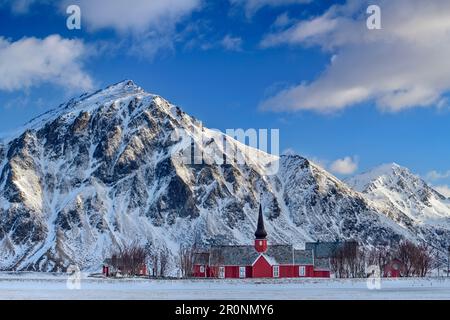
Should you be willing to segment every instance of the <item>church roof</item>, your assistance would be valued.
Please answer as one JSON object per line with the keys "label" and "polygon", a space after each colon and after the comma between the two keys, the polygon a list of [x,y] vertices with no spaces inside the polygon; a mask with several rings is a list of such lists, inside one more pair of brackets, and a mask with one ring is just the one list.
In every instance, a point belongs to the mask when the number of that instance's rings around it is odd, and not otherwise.
{"label": "church roof", "polygon": [[219,246],[211,248],[211,257],[210,261],[211,265],[237,265],[242,266],[251,265],[258,258],[259,254],[253,246]]}
{"label": "church roof", "polygon": [[334,254],[334,253],[347,247],[354,250],[358,247],[358,243],[354,241],[349,241],[341,242],[338,241],[334,242],[307,242],[305,245],[305,249],[313,251],[315,258],[331,258]]}
{"label": "church roof", "polygon": [[208,265],[209,263],[209,252],[198,252],[194,254],[194,257],[193,261],[194,265]]}
{"label": "church roof", "polygon": [[[254,246],[215,246],[210,249],[210,257],[206,258],[203,253],[196,258],[196,264],[207,264],[208,261],[211,265],[221,266],[229,265],[238,266],[249,266],[253,264],[260,255],[255,249]],[[273,265],[289,265],[293,264],[298,265],[313,265],[314,262],[312,250],[293,250],[292,246],[288,245],[269,245],[267,251],[262,255]],[[200,263],[201,260],[204,263]]]}

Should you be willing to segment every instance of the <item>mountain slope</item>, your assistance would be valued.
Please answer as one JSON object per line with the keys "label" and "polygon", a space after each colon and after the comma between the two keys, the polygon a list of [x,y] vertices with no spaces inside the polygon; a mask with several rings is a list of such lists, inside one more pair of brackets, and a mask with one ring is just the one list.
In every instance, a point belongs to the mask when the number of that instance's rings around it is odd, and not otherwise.
{"label": "mountain slope", "polygon": [[173,266],[180,243],[217,244],[252,243],[260,197],[265,210],[269,240],[273,243],[294,243],[299,246],[305,241],[318,240],[357,239],[367,244],[394,242],[404,237],[417,240],[416,232],[436,245],[444,245],[449,238],[447,233],[436,237],[435,228],[417,224],[405,225],[392,218],[389,208],[379,206],[362,194],[353,190],[324,170],[300,156],[283,156],[279,158],[245,146],[239,142],[218,132],[203,127],[202,123],[160,97],[146,92],[131,81],[124,81],[93,94],[81,96],[29,122],[15,135],[4,138],[0,144],[0,269],[62,270],[75,263],[83,269],[95,269],[114,249],[136,241],[154,251],[167,247],[171,253]]}
{"label": "mountain slope", "polygon": [[[403,226],[412,229],[416,229],[417,235],[422,238],[428,238],[423,232],[423,229],[436,234],[436,239],[441,239],[443,234],[448,234],[450,227],[450,202],[447,198],[431,187],[421,178],[413,174],[406,168],[400,166],[394,163],[380,166],[362,174],[347,180],[347,184],[355,190],[361,192],[368,198],[373,201],[379,209],[388,211],[391,218]],[[444,244],[438,247],[445,248]],[[417,229],[418,225],[423,228]]]}
{"label": "mountain slope", "polygon": [[368,195],[371,199],[403,212],[410,218],[417,223],[423,223],[440,225],[450,227],[450,203],[447,198],[431,187],[419,177],[413,174],[407,169],[395,164],[387,164],[379,167],[350,179],[347,182],[353,189]]}

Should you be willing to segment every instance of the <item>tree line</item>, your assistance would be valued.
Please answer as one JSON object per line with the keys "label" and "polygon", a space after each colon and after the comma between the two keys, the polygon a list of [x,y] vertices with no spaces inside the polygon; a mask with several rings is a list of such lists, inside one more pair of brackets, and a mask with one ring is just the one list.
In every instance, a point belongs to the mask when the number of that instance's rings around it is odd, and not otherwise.
{"label": "tree line", "polygon": [[331,270],[337,278],[359,278],[368,276],[369,266],[376,268],[371,270],[378,270],[381,277],[385,276],[385,267],[394,261],[397,265],[400,276],[405,277],[425,277],[434,265],[434,258],[429,247],[424,244],[415,244],[407,240],[405,240],[391,247],[384,246],[374,247],[367,249],[351,245],[346,243],[340,248],[335,251],[330,259]]}
{"label": "tree line", "polygon": [[133,276],[138,275],[141,270],[144,268],[150,267],[147,271],[150,276],[159,277],[166,277],[168,273],[170,265],[170,252],[168,248],[164,247],[158,250],[151,250],[150,245],[143,246],[136,242],[117,250],[112,253],[110,263],[114,270],[113,274],[119,273],[123,276]]}

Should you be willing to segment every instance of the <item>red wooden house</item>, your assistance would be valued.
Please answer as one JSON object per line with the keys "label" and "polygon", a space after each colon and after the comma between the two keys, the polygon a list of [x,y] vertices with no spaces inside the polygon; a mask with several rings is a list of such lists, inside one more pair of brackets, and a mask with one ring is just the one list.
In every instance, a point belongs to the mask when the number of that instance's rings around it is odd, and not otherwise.
{"label": "red wooden house", "polygon": [[385,277],[392,278],[396,278],[401,277],[404,272],[405,268],[403,262],[397,259],[393,259],[387,263],[383,268],[383,276]]}
{"label": "red wooden house", "polygon": [[215,246],[204,252],[199,252],[195,255],[193,275],[196,277],[211,278],[287,278],[310,277],[330,277],[330,265],[329,258],[315,258],[312,250],[298,250],[290,245],[268,245],[267,240],[267,232],[265,231],[262,210],[260,205],[259,212],[257,229],[255,233],[255,241],[253,246],[248,245],[238,246]]}

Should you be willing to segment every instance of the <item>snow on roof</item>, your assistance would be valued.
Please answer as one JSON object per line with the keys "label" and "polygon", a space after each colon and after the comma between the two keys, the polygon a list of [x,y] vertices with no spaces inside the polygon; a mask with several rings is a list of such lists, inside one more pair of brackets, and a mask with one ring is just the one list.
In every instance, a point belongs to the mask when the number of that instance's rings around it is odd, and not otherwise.
{"label": "snow on roof", "polygon": [[[211,247],[209,254],[210,254],[209,261],[211,265],[215,265],[246,266],[250,266],[262,255],[257,252],[253,246],[245,245],[247,246],[219,246]],[[294,250],[291,245],[273,245],[268,247],[268,249],[262,256],[272,265],[289,265],[296,264],[313,265],[313,255],[311,250]],[[208,259],[204,255],[205,252],[199,252],[196,256],[196,261],[201,262],[197,264],[205,264]]]}

